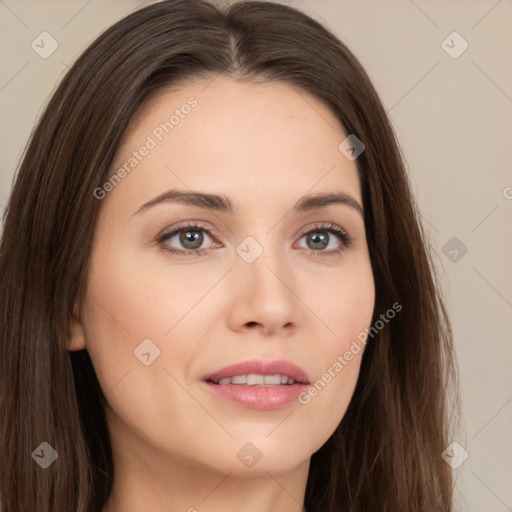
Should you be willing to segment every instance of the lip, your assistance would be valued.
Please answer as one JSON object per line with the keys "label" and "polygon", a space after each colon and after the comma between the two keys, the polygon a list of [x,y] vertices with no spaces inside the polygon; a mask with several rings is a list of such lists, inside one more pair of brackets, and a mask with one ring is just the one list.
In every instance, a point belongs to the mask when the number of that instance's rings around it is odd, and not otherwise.
{"label": "lip", "polygon": [[[297,400],[298,395],[306,389],[309,384],[309,377],[303,369],[288,361],[283,360],[269,361],[253,360],[231,365],[207,376],[203,380],[203,385],[216,396],[238,406],[247,408],[268,410],[281,408]],[[221,379],[238,375],[252,374],[267,375],[285,375],[296,380],[295,384],[269,386],[259,385],[235,385],[231,384],[221,385],[213,383]]]}
{"label": "lip", "polygon": [[256,374],[265,375],[274,375],[278,374],[293,378],[297,383],[304,384],[309,384],[309,378],[307,374],[303,369],[288,361],[284,360],[265,361],[259,360],[251,360],[228,366],[205,377],[204,380],[218,381],[223,378],[232,377],[238,375]]}

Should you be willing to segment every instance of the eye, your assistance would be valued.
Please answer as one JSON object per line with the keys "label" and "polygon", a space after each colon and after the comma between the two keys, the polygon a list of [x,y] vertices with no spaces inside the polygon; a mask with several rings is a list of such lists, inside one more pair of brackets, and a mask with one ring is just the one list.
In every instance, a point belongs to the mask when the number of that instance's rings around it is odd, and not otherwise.
{"label": "eye", "polygon": [[[165,247],[167,251],[184,255],[201,255],[208,251],[205,249],[201,249],[201,247],[205,241],[205,239],[211,239],[212,235],[211,231],[204,227],[193,223],[189,223],[176,228],[170,232],[163,233],[158,239],[157,242]],[[178,244],[181,248],[176,249],[173,245]]]}
{"label": "eye", "polygon": [[[352,237],[341,228],[334,224],[328,223],[314,225],[313,228],[302,234],[301,239],[305,237],[310,255],[317,256],[334,256],[338,255],[343,251],[351,246],[353,241]],[[325,251],[330,246],[331,250]]]}
{"label": "eye", "polygon": [[[176,254],[186,256],[200,256],[207,253],[212,246],[212,242],[215,237],[211,230],[201,225],[189,222],[184,225],[179,226],[170,231],[167,231],[158,237],[157,242],[159,245],[163,246],[166,251]],[[316,224],[307,231],[303,232],[299,241],[306,237],[307,250],[310,256],[336,256],[346,249],[350,247],[353,241],[352,237],[341,228],[334,224],[328,223],[326,224]],[[210,239],[209,247],[201,248]],[[222,247],[222,244],[214,242],[217,247]]]}

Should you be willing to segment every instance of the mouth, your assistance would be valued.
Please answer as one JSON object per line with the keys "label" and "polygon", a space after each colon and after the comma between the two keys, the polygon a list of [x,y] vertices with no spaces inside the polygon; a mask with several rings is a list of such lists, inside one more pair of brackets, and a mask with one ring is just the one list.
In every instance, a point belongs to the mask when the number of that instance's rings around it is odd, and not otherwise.
{"label": "mouth", "polygon": [[203,381],[207,389],[225,401],[242,407],[254,409],[275,409],[283,407],[297,400],[297,396],[309,385],[309,378],[304,370],[290,362],[282,360],[266,362],[265,361],[253,360],[232,365],[205,377]]}
{"label": "mouth", "polygon": [[215,372],[205,377],[204,380],[219,385],[233,385],[256,386],[261,385],[268,386],[291,385],[296,383],[303,384],[309,384],[309,378],[305,371],[297,365],[285,360],[276,360],[272,361],[252,360],[231,365]]}
{"label": "mouth", "polygon": [[235,376],[222,378],[217,381],[209,379],[206,381],[217,385],[227,385],[232,384],[232,385],[255,386],[277,386],[299,384],[308,384],[304,382],[297,381],[290,376],[277,374],[273,375],[251,374],[245,375],[237,375]]}

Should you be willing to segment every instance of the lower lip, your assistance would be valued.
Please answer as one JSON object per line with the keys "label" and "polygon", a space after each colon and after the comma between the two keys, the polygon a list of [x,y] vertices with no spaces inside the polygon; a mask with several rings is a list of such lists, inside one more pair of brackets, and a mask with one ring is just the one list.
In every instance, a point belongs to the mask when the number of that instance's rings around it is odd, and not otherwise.
{"label": "lower lip", "polygon": [[231,384],[221,385],[215,384],[211,382],[203,381],[207,388],[216,395],[240,406],[249,408],[266,410],[281,408],[297,400],[298,395],[307,388],[307,384],[300,384],[267,386],[259,385],[253,386],[235,385]]}

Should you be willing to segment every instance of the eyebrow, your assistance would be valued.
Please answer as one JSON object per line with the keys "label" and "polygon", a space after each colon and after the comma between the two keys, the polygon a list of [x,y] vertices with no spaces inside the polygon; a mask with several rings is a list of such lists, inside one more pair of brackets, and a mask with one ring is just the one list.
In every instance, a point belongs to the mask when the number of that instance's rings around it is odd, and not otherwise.
{"label": "eyebrow", "polygon": [[[134,215],[138,214],[160,204],[165,204],[174,203],[197,207],[226,213],[233,214],[235,210],[230,199],[223,195],[203,193],[196,191],[185,191],[173,189],[166,192],[144,204],[136,211]],[[317,194],[302,197],[292,208],[292,212],[296,214],[319,209],[327,207],[333,204],[340,204],[345,205],[355,210],[364,218],[364,210],[354,198],[343,192],[335,192],[337,193]]]}

